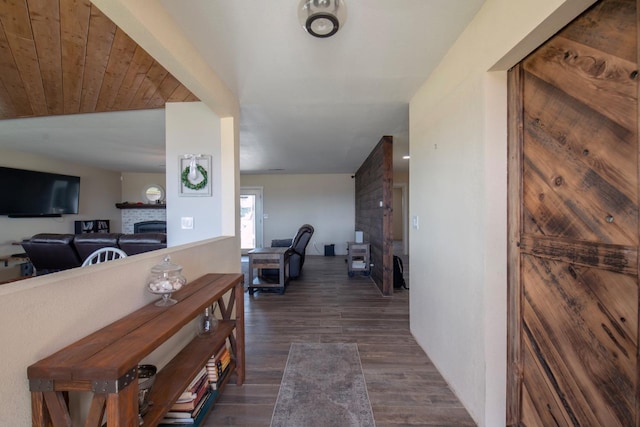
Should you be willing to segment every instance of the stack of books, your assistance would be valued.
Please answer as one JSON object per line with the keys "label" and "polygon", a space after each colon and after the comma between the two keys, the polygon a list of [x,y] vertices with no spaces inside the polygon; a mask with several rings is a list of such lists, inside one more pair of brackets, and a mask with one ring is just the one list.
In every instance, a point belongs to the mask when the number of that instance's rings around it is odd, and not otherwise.
{"label": "stack of books", "polygon": [[229,350],[225,344],[213,355],[202,369],[196,376],[169,411],[165,415],[160,425],[169,425],[173,426],[186,425],[197,427],[205,417],[216,398],[222,383],[230,368],[232,358]]}
{"label": "stack of books", "polygon": [[205,367],[208,375],[208,379],[212,390],[218,390],[229,368],[231,361],[231,355],[229,350],[224,344],[219,351],[213,356],[209,360]]}
{"label": "stack of books", "polygon": [[355,269],[364,269],[366,268],[366,264],[365,261],[355,260],[353,261],[352,262],[352,268]]}
{"label": "stack of books", "polygon": [[213,403],[219,391],[211,389],[206,368],[202,369],[172,407],[166,414],[160,425],[191,425],[195,426],[199,425]]}

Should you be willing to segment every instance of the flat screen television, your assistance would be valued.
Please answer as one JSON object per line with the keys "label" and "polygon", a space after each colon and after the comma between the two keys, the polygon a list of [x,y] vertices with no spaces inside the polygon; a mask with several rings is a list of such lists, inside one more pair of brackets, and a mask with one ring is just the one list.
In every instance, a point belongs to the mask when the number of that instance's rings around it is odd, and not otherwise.
{"label": "flat screen television", "polygon": [[0,215],[7,215],[11,217],[58,217],[64,214],[77,214],[79,206],[80,177],[4,167],[0,167]]}

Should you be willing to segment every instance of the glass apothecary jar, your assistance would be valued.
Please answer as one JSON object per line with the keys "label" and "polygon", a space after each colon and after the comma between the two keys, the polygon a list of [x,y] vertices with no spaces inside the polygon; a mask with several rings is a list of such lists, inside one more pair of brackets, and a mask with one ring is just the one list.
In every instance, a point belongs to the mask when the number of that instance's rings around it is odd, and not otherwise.
{"label": "glass apothecary jar", "polygon": [[152,293],[161,295],[163,298],[154,305],[159,306],[169,306],[178,302],[170,297],[172,293],[182,288],[187,283],[185,278],[181,273],[183,267],[170,261],[170,256],[166,255],[162,262],[152,267],[148,283],[148,290]]}

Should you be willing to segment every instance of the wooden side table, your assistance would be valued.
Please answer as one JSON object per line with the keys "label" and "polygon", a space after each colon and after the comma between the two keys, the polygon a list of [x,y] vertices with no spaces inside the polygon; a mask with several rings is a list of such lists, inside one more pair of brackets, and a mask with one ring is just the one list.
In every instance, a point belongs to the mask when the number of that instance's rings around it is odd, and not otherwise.
{"label": "wooden side table", "polygon": [[353,277],[356,272],[362,272],[365,276],[370,274],[370,243],[362,243],[348,242],[348,273],[349,277]]}
{"label": "wooden side table", "polygon": [[4,263],[4,267],[8,267],[10,262],[18,262],[22,263],[30,261],[29,260],[29,258],[25,255],[26,256],[22,256],[8,255],[10,256],[6,256],[0,257],[0,263]]}
{"label": "wooden side table", "polygon": [[[255,289],[266,288],[278,288],[283,294],[289,281],[289,257],[287,253],[288,248],[284,247],[274,247],[272,248],[257,248],[248,252],[249,260],[249,275],[248,286],[249,294],[253,295]],[[279,278],[278,283],[270,283],[261,278],[259,273],[254,279],[254,268],[261,269],[268,268],[279,269]]]}

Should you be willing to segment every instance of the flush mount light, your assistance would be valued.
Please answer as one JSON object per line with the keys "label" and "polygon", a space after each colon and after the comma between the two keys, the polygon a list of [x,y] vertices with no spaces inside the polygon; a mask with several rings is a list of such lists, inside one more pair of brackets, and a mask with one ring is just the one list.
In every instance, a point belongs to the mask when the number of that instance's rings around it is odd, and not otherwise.
{"label": "flush mount light", "polygon": [[299,20],[304,29],[313,36],[320,38],[326,38],[330,37],[336,33],[344,23],[346,16],[346,9],[343,0],[301,0],[298,11]]}

